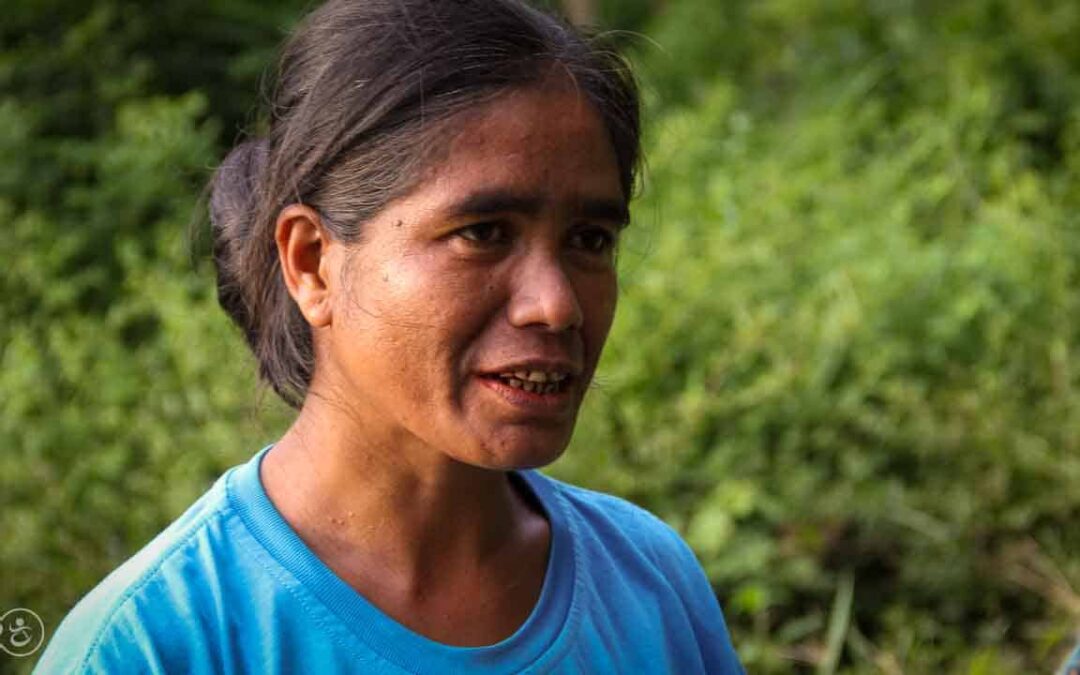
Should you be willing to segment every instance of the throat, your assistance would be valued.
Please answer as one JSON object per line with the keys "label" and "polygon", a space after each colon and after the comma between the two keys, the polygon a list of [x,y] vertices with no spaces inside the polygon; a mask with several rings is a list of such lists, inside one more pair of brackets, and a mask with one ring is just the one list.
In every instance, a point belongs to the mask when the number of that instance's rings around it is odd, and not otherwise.
{"label": "throat", "polygon": [[338,577],[394,621],[437,642],[458,646],[490,645],[509,637],[526,621],[539,600],[546,573],[552,530],[535,495],[520,475],[462,465],[426,476],[357,456],[311,438],[300,444],[287,436],[268,452],[261,465],[261,478],[272,503],[310,549]]}
{"label": "throat", "polygon": [[316,552],[332,570],[362,596],[399,624],[433,641],[452,646],[473,647],[492,645],[510,637],[525,623],[540,601],[551,549],[551,530],[549,522],[532,508],[540,509],[530,492],[528,499],[534,506],[520,500],[515,510],[522,510],[511,537],[485,556],[455,555],[452,547],[431,563],[424,563],[408,574],[360,551],[325,556]]}

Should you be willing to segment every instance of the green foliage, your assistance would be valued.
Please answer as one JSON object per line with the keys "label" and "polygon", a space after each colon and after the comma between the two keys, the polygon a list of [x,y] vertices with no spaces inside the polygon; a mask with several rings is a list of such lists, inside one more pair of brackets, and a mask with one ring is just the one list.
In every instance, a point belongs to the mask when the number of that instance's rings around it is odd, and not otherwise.
{"label": "green foliage", "polygon": [[[5,8],[0,57],[0,206],[7,259],[0,272],[0,472],[1,608],[33,607],[53,629],[74,601],[190,504],[218,474],[270,438],[282,414],[270,410],[257,418],[251,366],[241,343],[217,308],[211,273],[206,262],[193,263],[186,235],[199,191],[217,157],[223,125],[240,117],[239,92],[214,103],[218,115],[208,116],[208,95],[172,78],[181,64],[157,57],[166,44],[154,43],[149,11],[171,17],[188,3],[158,3],[145,9],[124,3],[20,3]],[[220,71],[209,93],[227,86],[233,62],[220,58],[206,62]],[[250,106],[256,84],[249,73],[242,89],[245,109]],[[234,46],[236,60],[273,43]],[[30,665],[3,657],[0,670]]]}
{"label": "green foliage", "polygon": [[[797,663],[848,672],[1046,672],[1064,648],[1080,607],[1080,495],[1077,296],[1080,117],[1077,113],[1080,53],[1063,38],[1080,27],[1080,12],[1073,4],[965,2],[937,9],[915,3],[766,3],[680,3],[653,31],[672,53],[645,57],[663,108],[650,127],[650,178],[625,255],[622,303],[588,415],[559,474],[633,497],[678,526],[697,550],[724,601],[742,654],[751,672],[791,672]],[[662,37],[693,34],[692,25],[723,31],[728,15],[741,18],[730,42]],[[847,579],[853,579],[849,621],[838,622],[835,603]],[[991,40],[1005,24],[1013,29],[1008,39]]]}
{"label": "green foliage", "polygon": [[[1052,669],[1080,618],[1080,402],[1077,279],[1080,248],[1080,6],[1066,0],[853,1],[799,0],[637,0],[599,5],[612,27],[644,30],[635,45],[649,103],[647,135],[648,178],[624,249],[620,314],[573,446],[552,472],[580,483],[624,495],[654,510],[680,529],[697,551],[722,598],[739,652],[753,673],[1028,673]],[[255,394],[251,359],[216,304],[209,265],[190,255],[186,237],[202,182],[249,114],[272,48],[303,3],[230,0],[212,3],[14,0],[0,25],[0,209],[9,259],[0,268],[0,569],[0,608],[31,606],[53,627],[78,597],[185,508],[224,469],[275,437],[288,415]]]}

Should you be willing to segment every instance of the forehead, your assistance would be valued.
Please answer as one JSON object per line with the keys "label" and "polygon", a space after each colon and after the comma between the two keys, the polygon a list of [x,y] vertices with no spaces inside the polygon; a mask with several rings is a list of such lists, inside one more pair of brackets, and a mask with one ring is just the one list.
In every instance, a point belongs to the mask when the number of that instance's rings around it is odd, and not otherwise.
{"label": "forehead", "polygon": [[473,191],[480,187],[526,190],[564,199],[574,195],[584,198],[601,198],[625,201],[620,184],[617,163],[607,130],[598,112],[585,94],[566,82],[512,90],[497,96],[450,127],[451,134],[442,156],[432,164],[420,188],[445,193]]}
{"label": "forehead", "polygon": [[606,130],[599,114],[585,92],[560,79],[555,81],[549,80],[534,86],[511,89],[489,100],[463,117],[452,129],[449,147],[452,152],[482,144],[495,145],[505,143],[545,141],[550,144],[568,136],[580,138],[596,136],[596,141],[607,143]]}

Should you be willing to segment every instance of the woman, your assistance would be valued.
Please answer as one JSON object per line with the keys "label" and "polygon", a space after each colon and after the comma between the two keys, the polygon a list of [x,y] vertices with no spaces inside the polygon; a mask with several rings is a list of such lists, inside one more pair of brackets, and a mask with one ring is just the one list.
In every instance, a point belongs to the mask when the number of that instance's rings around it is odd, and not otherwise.
{"label": "woman", "polygon": [[182,517],[81,601],[59,628],[38,668],[50,672],[739,672],[719,607],[693,554],[669,527],[627,502],[561,484],[528,469],[555,461],[566,446],[612,320],[616,299],[614,248],[627,214],[638,154],[638,100],[631,78],[619,59],[588,44],[566,26],[514,0],[331,0],[310,15],[285,47],[268,136],[243,143],[225,161],[212,182],[211,208],[221,305],[242,329],[258,361],[261,376],[300,413],[280,441],[228,473]]}

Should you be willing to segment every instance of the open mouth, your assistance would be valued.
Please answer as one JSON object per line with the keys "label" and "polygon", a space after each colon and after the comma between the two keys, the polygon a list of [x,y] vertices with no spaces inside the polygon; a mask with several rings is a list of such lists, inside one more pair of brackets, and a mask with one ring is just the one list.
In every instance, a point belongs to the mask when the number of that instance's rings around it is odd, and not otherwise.
{"label": "open mouth", "polygon": [[558,394],[568,390],[573,379],[570,374],[562,372],[534,371],[516,371],[485,375],[486,379],[498,381],[512,388],[535,394]]}

